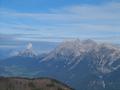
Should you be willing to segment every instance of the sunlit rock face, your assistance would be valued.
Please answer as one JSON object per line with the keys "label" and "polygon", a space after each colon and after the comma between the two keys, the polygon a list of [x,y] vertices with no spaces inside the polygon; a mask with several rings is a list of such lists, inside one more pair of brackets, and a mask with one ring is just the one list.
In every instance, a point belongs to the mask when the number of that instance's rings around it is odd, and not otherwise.
{"label": "sunlit rock face", "polygon": [[25,50],[18,52],[17,56],[32,57],[38,56],[37,55],[37,53],[33,50],[32,43],[28,43],[28,45],[27,45]]}

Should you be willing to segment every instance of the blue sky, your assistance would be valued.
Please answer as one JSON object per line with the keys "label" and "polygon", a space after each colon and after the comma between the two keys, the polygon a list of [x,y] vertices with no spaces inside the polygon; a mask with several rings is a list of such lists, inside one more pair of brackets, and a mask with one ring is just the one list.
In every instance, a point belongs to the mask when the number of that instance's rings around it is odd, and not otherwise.
{"label": "blue sky", "polygon": [[34,41],[42,41],[57,42],[62,41],[65,39],[70,39],[74,38],[87,39],[89,38],[101,41],[107,42],[120,43],[120,0],[0,0],[0,40],[5,41],[9,40]]}

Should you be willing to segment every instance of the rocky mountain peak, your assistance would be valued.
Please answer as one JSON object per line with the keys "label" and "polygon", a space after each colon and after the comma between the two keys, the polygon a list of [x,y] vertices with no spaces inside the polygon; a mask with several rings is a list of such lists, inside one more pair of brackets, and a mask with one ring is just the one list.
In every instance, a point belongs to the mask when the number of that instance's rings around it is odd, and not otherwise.
{"label": "rocky mountain peak", "polygon": [[18,55],[19,56],[32,57],[37,56],[36,52],[33,50],[32,43],[28,43],[28,44],[24,50],[19,52]]}

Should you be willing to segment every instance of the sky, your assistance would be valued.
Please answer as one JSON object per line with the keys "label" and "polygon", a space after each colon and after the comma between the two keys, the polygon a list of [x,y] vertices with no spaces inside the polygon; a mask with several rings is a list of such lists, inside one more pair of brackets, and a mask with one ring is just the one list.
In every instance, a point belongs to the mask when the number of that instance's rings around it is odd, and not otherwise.
{"label": "sky", "polygon": [[19,41],[41,41],[56,42],[60,42],[66,39],[80,38],[81,39],[92,39],[100,41],[116,43],[120,43],[120,0],[0,0],[0,43],[4,41],[5,42],[14,40]]}

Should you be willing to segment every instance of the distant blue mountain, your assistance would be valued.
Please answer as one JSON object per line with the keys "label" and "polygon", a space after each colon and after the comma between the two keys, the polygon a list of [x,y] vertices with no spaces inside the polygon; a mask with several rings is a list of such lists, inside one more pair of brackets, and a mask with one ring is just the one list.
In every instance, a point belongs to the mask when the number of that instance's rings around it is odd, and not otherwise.
{"label": "distant blue mountain", "polygon": [[[0,43],[0,60],[2,60],[15,55],[18,51],[22,51],[20,50],[24,49],[25,45],[29,43],[30,42],[25,41],[27,42],[23,41],[13,41],[9,42],[11,41],[5,41],[7,42],[3,41]],[[56,47],[59,43],[55,42],[49,42],[45,41],[47,42],[43,41],[32,41],[32,43],[34,46],[33,47],[36,52],[37,50],[37,53],[41,54],[39,53],[44,53],[48,52]]]}

